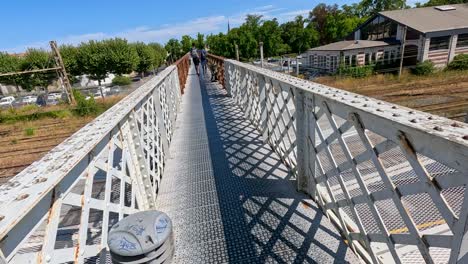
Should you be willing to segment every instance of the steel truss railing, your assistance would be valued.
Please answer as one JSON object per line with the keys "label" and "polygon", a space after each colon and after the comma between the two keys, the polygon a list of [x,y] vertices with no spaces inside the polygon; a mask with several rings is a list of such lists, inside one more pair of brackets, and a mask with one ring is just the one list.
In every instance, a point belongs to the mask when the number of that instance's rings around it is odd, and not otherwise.
{"label": "steel truss railing", "polygon": [[224,60],[225,85],[228,92],[277,153],[296,175],[299,189],[310,194],[326,214],[339,228],[352,249],[368,263],[468,263],[468,198],[466,185],[468,181],[468,125],[352,93],[328,87],[232,60]]}
{"label": "steel truss railing", "polygon": [[169,67],[143,85],[131,94],[55,148],[39,161],[34,163],[0,188],[0,263],[4,260],[10,263],[62,263],[66,262],[85,263],[97,262],[104,264],[109,257],[106,249],[108,232],[111,226],[127,215],[142,210],[154,208],[160,181],[162,177],[181,97],[181,87],[177,70],[188,68],[183,65]]}

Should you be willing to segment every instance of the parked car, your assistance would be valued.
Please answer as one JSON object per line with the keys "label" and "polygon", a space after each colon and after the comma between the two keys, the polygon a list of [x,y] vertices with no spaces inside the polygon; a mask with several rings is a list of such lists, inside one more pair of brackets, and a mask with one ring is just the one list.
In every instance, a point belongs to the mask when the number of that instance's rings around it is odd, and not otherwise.
{"label": "parked car", "polygon": [[5,107],[11,107],[13,103],[15,100],[16,99],[12,96],[6,96],[8,97],[1,98],[0,101],[0,107],[4,108]]}
{"label": "parked car", "polygon": [[37,100],[37,96],[28,95],[30,96],[25,96],[21,99],[21,103],[24,104],[35,104]]}
{"label": "parked car", "polygon": [[46,102],[48,106],[49,105],[55,105],[59,104],[60,101],[58,101],[60,100],[54,97],[48,97]]}

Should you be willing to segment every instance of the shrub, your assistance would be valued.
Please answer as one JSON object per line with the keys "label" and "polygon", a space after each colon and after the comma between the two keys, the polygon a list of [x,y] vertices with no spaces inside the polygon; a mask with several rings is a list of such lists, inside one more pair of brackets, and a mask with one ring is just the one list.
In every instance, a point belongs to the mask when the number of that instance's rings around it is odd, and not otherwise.
{"label": "shrub", "polygon": [[79,116],[84,116],[92,114],[96,114],[98,111],[98,107],[95,100],[93,96],[92,96],[87,101],[85,96],[80,92],[74,88],[73,93],[74,97],[77,105],[75,111]]}
{"label": "shrub", "polygon": [[452,62],[450,64],[449,62],[448,69],[451,70],[468,70],[468,54],[460,54],[456,56],[455,56]]}
{"label": "shrub", "polygon": [[337,74],[351,77],[356,78],[362,78],[371,76],[374,72],[374,65],[364,65],[366,66],[350,67],[340,67],[337,72]]}
{"label": "shrub", "polygon": [[112,84],[114,85],[118,85],[122,86],[131,84],[132,80],[128,77],[119,75],[117,76],[112,80]]}
{"label": "shrub", "polygon": [[35,133],[35,128],[33,127],[29,127],[25,128],[25,135],[28,136],[33,136]]}
{"label": "shrub", "polygon": [[414,75],[423,76],[429,75],[435,72],[435,66],[433,62],[429,61],[419,62],[413,69],[412,67],[411,71]]}

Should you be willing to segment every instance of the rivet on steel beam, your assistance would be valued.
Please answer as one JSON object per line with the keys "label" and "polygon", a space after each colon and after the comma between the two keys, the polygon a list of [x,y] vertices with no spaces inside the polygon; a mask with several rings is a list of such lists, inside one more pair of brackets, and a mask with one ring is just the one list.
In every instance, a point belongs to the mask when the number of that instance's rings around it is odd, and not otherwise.
{"label": "rivet on steel beam", "polygon": [[462,125],[456,122],[455,122],[450,125],[453,127],[458,127],[456,128],[462,127]]}
{"label": "rivet on steel beam", "polygon": [[396,106],[392,106],[392,109],[397,109],[397,107]]}
{"label": "rivet on steel beam", "polygon": [[6,217],[4,215],[0,215],[0,221],[1,221]]}
{"label": "rivet on steel beam", "polygon": [[394,117],[399,117],[401,115],[399,114],[395,113],[391,115]]}
{"label": "rivet on steel beam", "polygon": [[15,199],[19,201],[22,200],[23,200],[29,197],[29,194],[21,194]]}
{"label": "rivet on steel beam", "polygon": [[466,135],[462,137],[464,140],[468,140],[468,135]]}
{"label": "rivet on steel beam", "polygon": [[434,119],[431,115],[430,117],[429,115],[428,120],[433,120]]}
{"label": "rivet on steel beam", "polygon": [[435,128],[434,126],[434,130],[439,131],[443,131],[443,130],[440,126],[436,126]]}
{"label": "rivet on steel beam", "polygon": [[414,111],[410,111],[407,113],[411,114],[414,114]]}
{"label": "rivet on steel beam", "polygon": [[419,121],[417,119],[413,119],[409,121],[412,123],[417,123]]}

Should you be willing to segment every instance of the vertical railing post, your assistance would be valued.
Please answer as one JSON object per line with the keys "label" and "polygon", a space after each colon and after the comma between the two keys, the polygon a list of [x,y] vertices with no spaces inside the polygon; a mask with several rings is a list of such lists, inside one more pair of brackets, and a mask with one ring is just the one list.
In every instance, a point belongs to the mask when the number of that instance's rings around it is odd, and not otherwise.
{"label": "vertical railing post", "polygon": [[259,97],[260,117],[259,128],[262,133],[262,136],[265,142],[269,141],[268,140],[268,133],[267,120],[268,116],[267,109],[267,85],[266,80],[264,75],[259,75]]}
{"label": "vertical railing post", "polygon": [[305,101],[304,96],[305,98],[304,91],[299,89],[295,89],[295,98],[296,120],[296,134],[297,166],[295,172],[296,172],[297,186],[298,191],[308,192],[307,164],[308,160],[307,156],[308,152],[306,146],[307,148],[307,139],[308,127],[306,115]]}
{"label": "vertical railing post", "polygon": [[234,68],[229,62],[224,61],[224,82],[226,91],[228,96],[231,96],[231,75]]}

